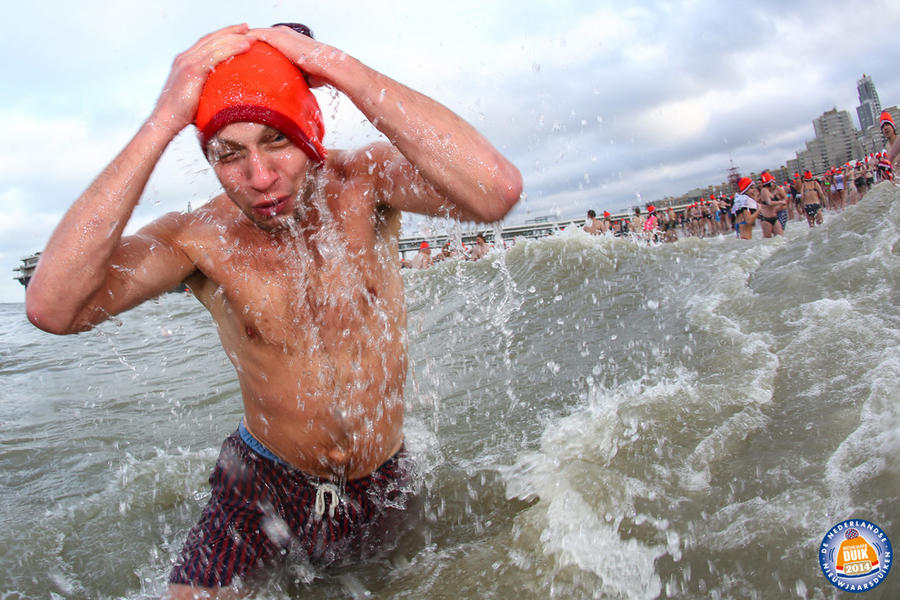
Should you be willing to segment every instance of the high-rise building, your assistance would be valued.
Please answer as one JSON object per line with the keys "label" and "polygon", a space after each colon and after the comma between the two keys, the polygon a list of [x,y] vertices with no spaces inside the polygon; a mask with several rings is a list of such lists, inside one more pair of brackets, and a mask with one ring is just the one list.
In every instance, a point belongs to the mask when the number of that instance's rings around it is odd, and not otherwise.
{"label": "high-rise building", "polygon": [[857,87],[860,104],[860,106],[856,108],[861,131],[864,131],[870,127],[877,125],[879,121],[879,117],[882,111],[880,101],[872,79],[864,73],[862,79],[857,81]]}
{"label": "high-rise building", "polygon": [[853,126],[848,112],[833,109],[824,113],[813,121],[816,138],[806,143],[807,149],[797,154],[800,169],[820,173],[833,166],[837,166],[857,157],[861,154],[861,148],[857,136],[858,132]]}

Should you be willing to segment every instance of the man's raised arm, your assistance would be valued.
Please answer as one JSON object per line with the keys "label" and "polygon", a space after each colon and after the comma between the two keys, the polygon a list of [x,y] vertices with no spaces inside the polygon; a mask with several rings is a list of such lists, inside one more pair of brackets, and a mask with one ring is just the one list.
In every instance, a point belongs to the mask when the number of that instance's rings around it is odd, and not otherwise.
{"label": "man's raised arm", "polygon": [[251,32],[281,51],[309,76],[312,85],[328,84],[343,92],[388,139],[396,150],[377,145],[365,154],[365,160],[385,169],[383,181],[391,187],[384,199],[393,207],[409,211],[487,222],[500,220],[519,200],[522,189],[522,179],[518,169],[469,124],[443,105],[370,68],[339,50],[283,27]]}
{"label": "man's raised arm", "polygon": [[252,41],[246,25],[230,27],[206,36],[175,59],[169,78],[152,114],[125,148],[72,205],[50,238],[26,293],[26,310],[31,323],[51,333],[65,334],[83,330],[111,315],[131,307],[158,294],[182,280],[193,269],[189,260],[169,244],[177,219],[165,218],[146,228],[139,234],[122,240],[122,234],[152,172],[166,147],[181,130],[193,121],[203,84],[211,69],[222,60],[248,49]]}

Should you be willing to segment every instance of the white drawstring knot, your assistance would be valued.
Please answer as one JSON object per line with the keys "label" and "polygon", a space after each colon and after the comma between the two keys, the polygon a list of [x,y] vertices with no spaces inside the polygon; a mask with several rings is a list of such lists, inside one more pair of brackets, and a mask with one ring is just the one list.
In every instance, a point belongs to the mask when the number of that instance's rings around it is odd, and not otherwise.
{"label": "white drawstring knot", "polygon": [[334,518],[335,510],[340,497],[340,490],[335,484],[328,482],[324,482],[317,485],[316,494],[315,510],[317,517],[321,518],[324,514],[325,510],[325,493],[331,494],[331,501],[329,507],[329,517]]}

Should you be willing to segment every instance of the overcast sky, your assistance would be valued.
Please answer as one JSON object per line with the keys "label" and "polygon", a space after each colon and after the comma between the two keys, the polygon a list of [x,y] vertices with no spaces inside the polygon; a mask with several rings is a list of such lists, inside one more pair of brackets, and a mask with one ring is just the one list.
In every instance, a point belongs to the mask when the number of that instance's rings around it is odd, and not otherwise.
{"label": "overcast sky", "polygon": [[[175,56],[209,31],[237,22],[263,27],[282,20],[309,23],[317,37],[392,77],[439,100],[476,126],[519,167],[527,196],[505,220],[512,225],[540,216],[581,217],[587,209],[619,209],[724,180],[730,159],[743,172],[779,167],[813,138],[812,120],[831,108],[848,111],[858,127],[856,82],[865,72],[874,79],[883,107],[900,103],[899,2],[878,0],[857,4],[830,2],[643,2],[460,0],[452,3],[413,1],[349,2],[160,0],[153,2],[11,2],[4,12],[3,75],[0,79],[0,129],[5,141],[0,150],[0,302],[21,302],[25,296],[12,271],[22,257],[42,248],[65,209],[127,142],[151,110]],[[190,129],[170,146],[149,184],[128,232],[166,212],[204,203],[219,189]],[[329,147],[354,147],[379,138],[377,133],[346,99],[320,90]]]}

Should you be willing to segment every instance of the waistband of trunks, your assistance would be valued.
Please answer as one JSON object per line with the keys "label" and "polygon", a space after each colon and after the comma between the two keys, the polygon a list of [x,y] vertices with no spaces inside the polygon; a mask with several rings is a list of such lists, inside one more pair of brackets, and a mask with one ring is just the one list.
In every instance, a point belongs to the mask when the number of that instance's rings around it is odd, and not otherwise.
{"label": "waistband of trunks", "polygon": [[254,452],[260,456],[286,467],[292,468],[290,465],[278,457],[267,448],[248,431],[244,424],[243,418],[241,420],[238,427],[239,435],[244,443]]}
{"label": "waistband of trunks", "polygon": [[[246,446],[252,451],[261,457],[276,463],[292,471],[297,469],[280,458],[267,448],[247,430],[242,417],[239,423],[237,433]],[[405,444],[402,444],[399,450],[378,467],[373,473],[356,481],[364,481],[407,454]],[[317,481],[327,481],[312,475],[306,475],[310,480]]]}

